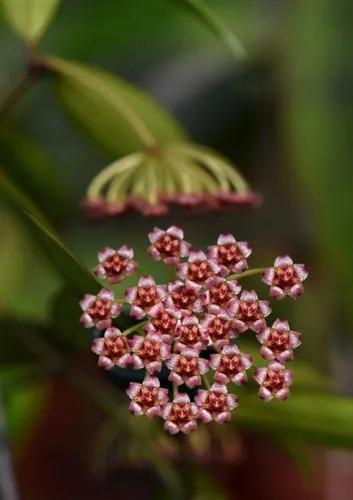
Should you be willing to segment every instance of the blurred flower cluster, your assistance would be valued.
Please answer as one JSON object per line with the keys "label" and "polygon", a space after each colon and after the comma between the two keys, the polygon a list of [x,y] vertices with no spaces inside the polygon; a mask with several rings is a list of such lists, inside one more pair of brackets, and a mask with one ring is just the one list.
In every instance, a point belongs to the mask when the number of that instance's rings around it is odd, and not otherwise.
{"label": "blurred flower cluster", "polygon": [[[126,393],[131,400],[129,409],[132,414],[165,419],[164,428],[171,434],[190,432],[197,427],[197,421],[222,423],[230,420],[232,411],[238,406],[237,396],[228,390],[247,381],[247,372],[253,364],[251,356],[239,350],[236,339],[248,331],[254,332],[261,347],[259,352],[269,365],[257,368],[253,378],[259,383],[259,397],[267,402],[274,398],[284,401],[288,396],[293,376],[284,364],[293,358],[293,350],[300,345],[300,333],[291,330],[287,321],[278,319],[270,326],[266,323],[271,311],[269,301],[260,299],[255,291],[242,289],[238,281],[250,275],[263,274],[262,280],[270,286],[270,295],[277,300],[287,295],[296,299],[303,291],[302,281],[308,277],[303,265],[294,263],[289,257],[277,257],[272,268],[260,269],[249,269],[248,260],[252,252],[248,242],[239,242],[230,234],[220,235],[216,244],[208,248],[208,252],[193,250],[184,237],[182,229],[173,226],[166,230],[156,228],[149,234],[150,246],[147,253],[155,260],[160,260],[176,271],[177,279],[159,286],[151,276],[141,276],[136,286],[126,290],[124,298],[116,298],[112,290],[102,289],[97,296],[85,295],[80,303],[83,313],[80,320],[84,327],[92,327],[105,334],[93,339],[92,350],[99,356],[97,365],[108,370],[116,366],[146,371],[142,383],[131,382]],[[113,285],[137,270],[133,250],[125,245],[119,249],[103,248],[98,255],[99,263],[93,272]],[[123,332],[112,324],[126,305],[135,323]],[[168,367],[168,381],[161,374],[164,367]]]}
{"label": "blurred flower cluster", "polygon": [[174,204],[201,209],[220,209],[234,205],[256,206],[260,201],[259,196],[252,192],[243,178],[230,162],[217,153],[209,149],[198,145],[186,143],[179,143],[132,154],[117,161],[105,168],[91,181],[83,207],[88,218],[93,219],[118,215],[130,209],[137,211],[146,216],[161,215],[167,213],[170,205]]}

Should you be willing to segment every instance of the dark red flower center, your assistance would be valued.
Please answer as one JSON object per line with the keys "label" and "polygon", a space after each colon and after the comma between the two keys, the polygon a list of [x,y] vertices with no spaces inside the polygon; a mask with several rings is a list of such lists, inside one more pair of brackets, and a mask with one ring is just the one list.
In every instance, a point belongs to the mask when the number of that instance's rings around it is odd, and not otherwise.
{"label": "dark red flower center", "polygon": [[238,319],[245,322],[254,321],[259,319],[263,317],[263,315],[261,314],[258,301],[248,301],[240,300],[239,303],[239,309],[237,314],[236,315]]}
{"label": "dark red flower center", "polygon": [[158,250],[162,257],[176,257],[180,255],[180,240],[169,235],[170,234],[164,234],[159,240],[154,243],[155,248]]}
{"label": "dark red flower center", "polygon": [[218,370],[227,375],[233,376],[238,373],[243,372],[244,368],[242,363],[240,354],[222,354],[221,357],[221,362],[219,367]]}
{"label": "dark red flower center", "polygon": [[207,398],[205,402],[204,402],[202,406],[205,410],[209,411],[212,415],[216,415],[223,412],[228,410],[227,409],[226,397],[224,394],[218,393],[212,391],[208,391]]}
{"label": "dark red flower center", "polygon": [[105,260],[102,264],[108,276],[117,275],[123,274],[126,269],[128,264],[128,259],[125,258],[117,254],[115,254]]}
{"label": "dark red flower center", "polygon": [[195,294],[193,290],[184,286],[179,288],[171,293],[171,297],[173,301],[176,308],[181,309],[188,309],[192,308],[192,307],[195,302],[197,298],[197,294]]}
{"label": "dark red flower center", "polygon": [[296,275],[295,270],[293,264],[285,268],[279,267],[275,267],[275,275],[273,280],[272,285],[284,289],[289,289],[294,285],[300,282],[300,279]]}
{"label": "dark red flower center", "polygon": [[217,254],[219,263],[226,266],[230,266],[235,264],[244,259],[244,257],[240,251],[235,243],[227,245],[219,245]]}
{"label": "dark red flower center", "polygon": [[209,264],[207,260],[205,260],[198,262],[192,262],[188,264],[188,273],[187,278],[192,281],[199,283],[203,282],[214,275],[214,273]]}
{"label": "dark red flower center", "polygon": [[158,296],[156,287],[154,286],[153,286],[149,288],[145,288],[139,287],[138,286],[136,299],[134,300],[134,304],[142,308],[149,308],[156,304],[160,301]]}
{"label": "dark red flower center", "polygon": [[188,345],[192,345],[201,340],[201,336],[200,332],[199,327],[198,325],[184,325],[181,327],[181,331],[180,340],[181,342]]}
{"label": "dark red flower center", "polygon": [[277,330],[273,329],[272,328],[268,339],[266,343],[266,346],[272,350],[273,352],[278,353],[282,352],[285,350],[290,348],[289,336],[289,332],[287,331],[283,331],[281,332]]}
{"label": "dark red flower center", "polygon": [[234,294],[231,289],[227,283],[222,283],[216,286],[212,286],[209,290],[210,294],[210,301],[211,303],[219,305],[221,307],[225,307],[231,299],[233,299],[235,295]]}
{"label": "dark red flower center", "polygon": [[227,337],[229,333],[230,325],[230,321],[216,317],[215,318],[208,328],[208,332],[212,340],[216,341],[222,339],[227,338]]}
{"label": "dark red flower center", "polygon": [[105,319],[108,317],[111,309],[112,303],[112,301],[103,301],[99,298],[95,300],[95,301],[87,310],[87,312],[94,321],[97,321]]}
{"label": "dark red flower center", "polygon": [[272,392],[275,392],[283,388],[284,384],[284,370],[279,370],[277,371],[269,369],[267,372],[266,378],[262,385],[268,389]]}
{"label": "dark red flower center", "polygon": [[177,324],[177,319],[165,311],[164,311],[156,318],[152,319],[152,323],[156,329],[157,330],[163,333],[170,334],[174,332],[176,324]]}
{"label": "dark red flower center", "polygon": [[135,351],[137,355],[146,361],[152,361],[159,360],[160,356],[161,342],[157,341],[153,341],[149,339],[145,339],[141,347]]}
{"label": "dark red flower center", "polygon": [[109,337],[104,340],[104,344],[101,355],[107,357],[116,363],[121,357],[128,352],[129,348],[128,344],[128,340],[123,336],[117,336],[115,337]]}
{"label": "dark red flower center", "polygon": [[142,384],[141,388],[139,392],[134,399],[137,403],[141,405],[144,411],[149,408],[155,406],[157,399],[159,390],[158,387],[149,387],[143,384]]}
{"label": "dark red flower center", "polygon": [[189,403],[173,403],[171,412],[168,418],[168,420],[177,424],[182,424],[187,422],[193,419],[193,417],[191,411],[191,404]]}
{"label": "dark red flower center", "polygon": [[198,357],[195,357],[191,358],[181,355],[179,358],[178,362],[174,369],[175,372],[182,376],[187,377],[198,374],[199,373],[198,366]]}

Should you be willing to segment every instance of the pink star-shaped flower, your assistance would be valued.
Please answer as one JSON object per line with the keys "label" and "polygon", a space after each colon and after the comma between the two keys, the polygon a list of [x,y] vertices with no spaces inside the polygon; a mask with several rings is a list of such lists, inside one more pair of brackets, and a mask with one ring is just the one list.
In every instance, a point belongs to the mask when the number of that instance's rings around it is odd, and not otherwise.
{"label": "pink star-shaped flower", "polygon": [[251,291],[243,290],[240,299],[231,300],[227,309],[228,314],[236,319],[235,325],[238,331],[242,333],[248,329],[258,333],[266,327],[266,322],[264,318],[268,316],[271,312],[271,309],[268,301],[260,300],[254,290]]}
{"label": "pink star-shaped flower", "polygon": [[172,435],[182,431],[185,435],[197,428],[197,424],[196,420],[198,412],[197,404],[190,402],[189,396],[185,393],[178,393],[175,397],[173,401],[166,404],[163,411],[162,416],[165,421],[164,429]]}
{"label": "pink star-shaped flower", "polygon": [[182,257],[187,257],[189,252],[190,244],[184,241],[184,234],[182,229],[176,226],[171,226],[165,231],[156,227],[148,235],[151,245],[148,250],[148,254],[155,260],[163,260],[165,264],[172,266],[177,265]]}
{"label": "pink star-shaped flower", "polygon": [[134,415],[140,415],[144,414],[150,418],[161,416],[163,407],[168,403],[168,389],[160,388],[160,383],[157,377],[147,375],[142,383],[131,382],[126,392],[129,398],[132,400],[129,406],[129,411]]}
{"label": "pink star-shaped flower", "polygon": [[291,331],[288,322],[283,320],[277,319],[273,324],[271,328],[266,328],[256,336],[258,340],[262,345],[260,352],[261,356],[268,361],[272,361],[276,360],[281,363],[285,363],[293,358],[293,349],[297,348],[301,343],[300,338],[300,332]]}
{"label": "pink star-shaped flower", "polygon": [[165,303],[166,308],[173,307],[179,310],[183,314],[191,312],[201,312],[208,303],[209,301],[209,295],[207,291],[205,292],[202,291],[202,285],[196,283],[188,280],[184,281],[176,280],[168,284],[167,289],[169,295]]}
{"label": "pink star-shaped flower", "polygon": [[216,275],[220,272],[220,267],[212,260],[207,258],[206,254],[199,250],[191,250],[189,254],[188,262],[179,264],[177,272],[178,276],[185,279],[198,283],[202,284],[209,278]]}
{"label": "pink star-shaped flower", "polygon": [[252,251],[248,243],[249,242],[237,242],[232,234],[223,234],[219,236],[216,246],[210,246],[208,250],[208,257],[216,262],[220,267],[220,276],[226,276],[231,273],[240,273],[248,268],[247,258],[251,255]]}
{"label": "pink star-shaped flower", "polygon": [[144,337],[137,335],[135,335],[131,341],[132,361],[132,365],[134,369],[140,369],[144,368],[152,375],[157,372],[161,371],[162,366],[162,362],[170,358],[170,345],[164,342],[162,337],[160,334],[152,333]]}
{"label": "pink star-shaped flower", "polygon": [[241,287],[236,280],[227,280],[217,276],[215,276],[210,278],[205,282],[205,286],[209,293],[209,300],[210,304],[214,304],[219,306],[223,308],[226,308],[230,301],[237,298],[237,295],[241,292]]}
{"label": "pink star-shaped flower", "polygon": [[230,318],[226,312],[220,307],[212,304],[208,309],[208,313],[203,318],[201,322],[201,328],[205,336],[209,339],[209,343],[214,345],[218,350],[224,346],[229,344],[231,339],[238,335],[238,330],[237,330],[234,318]]}
{"label": "pink star-shaped flower", "polygon": [[97,365],[107,370],[119,365],[121,368],[125,368],[130,365],[132,362],[128,340],[121,332],[120,330],[114,327],[110,327],[105,332],[104,337],[94,339],[92,343],[91,350],[99,356]]}
{"label": "pink star-shaped flower", "polygon": [[281,400],[285,400],[289,394],[289,388],[292,383],[292,372],[286,369],[283,364],[276,362],[271,362],[267,368],[258,368],[255,374],[254,378],[260,386],[259,393],[258,392],[260,398],[267,402],[275,398]]}
{"label": "pink star-shaped flower", "polygon": [[215,370],[215,379],[218,384],[226,384],[231,381],[239,385],[247,381],[246,370],[252,366],[252,360],[251,356],[241,353],[236,345],[229,345],[224,347],[220,353],[210,355],[210,367]]}
{"label": "pink star-shaped flower", "polygon": [[95,267],[94,272],[98,277],[107,279],[111,283],[119,283],[127,276],[133,274],[136,270],[137,266],[133,259],[134,254],[133,249],[125,245],[116,250],[105,246],[98,254],[99,265]]}
{"label": "pink star-shaped flower", "polygon": [[130,315],[135,319],[143,319],[151,308],[160,302],[164,302],[167,296],[166,287],[163,285],[157,285],[151,276],[144,276],[139,279],[137,287],[132,287],[127,290],[125,294],[125,298],[128,303],[131,304]]}
{"label": "pink star-shaped flower", "polygon": [[274,267],[266,268],[263,274],[262,280],[270,286],[270,296],[278,300],[283,299],[287,295],[295,299],[297,298],[303,293],[304,289],[302,282],[307,278],[308,274],[303,264],[294,264],[292,259],[288,256],[277,257],[274,263]]}
{"label": "pink star-shaped flower", "polygon": [[145,327],[146,333],[157,333],[161,334],[164,341],[168,343],[171,343],[175,335],[176,329],[178,328],[182,314],[177,308],[173,307],[166,307],[162,303],[158,303],[150,309],[148,313],[150,320]]}
{"label": "pink star-shaped flower", "polygon": [[83,312],[80,318],[81,325],[87,328],[94,327],[99,330],[104,330],[112,325],[112,318],[116,317],[120,314],[122,307],[115,299],[114,294],[111,290],[106,289],[102,289],[97,295],[85,294],[79,304]]}
{"label": "pink star-shaped flower", "polygon": [[219,423],[223,423],[229,421],[231,418],[231,411],[238,405],[236,396],[228,393],[227,387],[225,385],[217,384],[213,384],[209,390],[200,389],[195,396],[195,401],[199,409],[198,415],[199,419],[205,423],[207,423],[213,420]]}
{"label": "pink star-shaped flower", "polygon": [[201,327],[199,320],[196,315],[191,315],[191,314],[183,317],[175,332],[175,337],[176,342],[173,349],[177,352],[181,352],[186,348],[191,348],[200,351],[203,349],[205,349],[208,343],[208,338],[205,334]]}
{"label": "pink star-shaped flower", "polygon": [[201,375],[207,372],[208,368],[208,362],[206,359],[200,358],[198,350],[186,348],[179,354],[172,354],[170,358],[166,363],[166,364],[171,371],[168,378],[171,382],[177,385],[180,385],[184,383],[191,388],[201,384]]}

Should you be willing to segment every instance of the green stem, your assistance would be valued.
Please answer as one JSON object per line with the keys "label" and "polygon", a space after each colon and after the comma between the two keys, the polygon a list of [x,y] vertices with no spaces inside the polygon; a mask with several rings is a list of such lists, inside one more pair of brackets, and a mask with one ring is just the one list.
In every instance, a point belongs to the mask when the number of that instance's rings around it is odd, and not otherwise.
{"label": "green stem", "polygon": [[178,393],[178,386],[175,384],[173,384],[173,398],[174,400],[177,395]]}
{"label": "green stem", "polygon": [[167,281],[170,282],[175,280],[176,279],[175,272],[175,267],[173,266],[167,266],[166,269],[166,273]]}
{"label": "green stem", "polygon": [[230,280],[237,279],[241,279],[250,276],[260,274],[262,274],[265,269],[266,268],[253,268],[255,269],[250,269],[239,274],[232,274],[226,277],[228,278],[225,279],[232,279]]}
{"label": "green stem", "polygon": [[206,375],[204,375],[206,374],[202,375],[202,379],[205,386],[208,390],[210,389],[211,385]]}
{"label": "green stem", "polygon": [[135,331],[141,328],[146,324],[147,324],[148,320],[145,320],[141,322],[134,325],[122,332],[122,335],[127,336],[134,332]]}
{"label": "green stem", "polygon": [[27,72],[17,81],[8,94],[2,102],[0,106],[0,117],[2,117],[8,113],[12,109],[25,93],[30,86],[34,80],[28,72]]}

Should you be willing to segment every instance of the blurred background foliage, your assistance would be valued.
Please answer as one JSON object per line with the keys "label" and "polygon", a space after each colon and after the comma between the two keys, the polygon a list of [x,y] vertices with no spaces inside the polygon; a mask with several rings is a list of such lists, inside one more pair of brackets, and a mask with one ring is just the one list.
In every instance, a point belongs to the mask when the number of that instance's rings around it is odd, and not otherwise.
{"label": "blurred background foliage", "polygon": [[[196,457],[214,454],[214,443],[232,442],[232,461],[237,462],[242,432],[257,433],[283,449],[304,472],[310,468],[306,446],[353,447],[352,355],[352,273],[353,237],[349,230],[352,213],[352,186],[351,149],[353,121],[350,3],[344,0],[300,0],[296,2],[269,0],[210,0],[82,1],[5,0],[1,1],[0,48],[0,231],[0,378],[9,439],[15,454],[16,470],[21,471],[21,458],[30,456],[31,436],[50,423],[51,408],[57,408],[58,393],[67,414],[79,415],[78,407],[61,397],[62,383],[74,388],[79,399],[86,398],[86,412],[99,415],[83,427],[91,431],[89,461],[78,453],[94,477],[100,467],[152,467],[169,492],[164,497],[151,478],[149,484],[156,498],[218,498],[227,498],[226,483],[207,473]],[[118,372],[107,381],[95,368],[96,360],[89,354],[89,336],[78,324],[77,297],[85,291],[94,292],[98,284],[85,269],[94,266],[97,250],[104,245],[118,246],[126,242],[133,246],[142,269],[148,269],[159,279],[164,279],[163,267],[146,259],[147,232],[155,224],[166,226],[175,223],[182,225],[196,247],[211,244],[220,232],[231,232],[252,243],[254,267],[270,263],[275,255],[289,252],[298,261],[307,263],[311,274],[303,297],[297,304],[286,302],[274,305],[274,315],[288,318],[295,329],[303,331],[303,344],[292,367],[297,379],[291,398],[284,404],[262,405],[249,390],[240,390],[241,402],[230,428],[200,430],[189,441],[175,440],[161,433],[159,424],[128,418],[125,398],[116,387]],[[106,164],[140,147],[121,112],[121,102],[131,104],[162,143],[188,136],[220,151],[236,163],[254,190],[263,194],[264,204],[254,212],[242,209],[200,215],[179,210],[154,220],[131,214],[90,226],[83,219],[78,205],[91,178]],[[23,498],[46,498],[46,492],[22,490],[28,484],[17,473]],[[6,97],[17,84],[21,98],[14,101]],[[42,57],[49,57],[50,74],[43,73]],[[23,80],[29,56],[31,74]],[[189,457],[192,474],[183,463]],[[83,416],[74,419],[78,430]],[[55,498],[81,498],[62,494]],[[43,34],[37,49],[32,48]]]}

